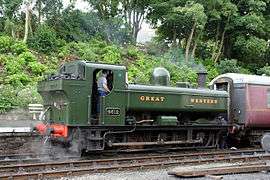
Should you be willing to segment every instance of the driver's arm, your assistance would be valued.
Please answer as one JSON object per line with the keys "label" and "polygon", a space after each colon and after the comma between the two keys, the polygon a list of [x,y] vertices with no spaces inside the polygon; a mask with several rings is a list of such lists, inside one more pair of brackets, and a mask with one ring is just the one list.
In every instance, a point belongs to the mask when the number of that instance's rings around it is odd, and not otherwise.
{"label": "driver's arm", "polygon": [[103,83],[103,87],[109,94],[110,91],[107,85],[108,84]]}

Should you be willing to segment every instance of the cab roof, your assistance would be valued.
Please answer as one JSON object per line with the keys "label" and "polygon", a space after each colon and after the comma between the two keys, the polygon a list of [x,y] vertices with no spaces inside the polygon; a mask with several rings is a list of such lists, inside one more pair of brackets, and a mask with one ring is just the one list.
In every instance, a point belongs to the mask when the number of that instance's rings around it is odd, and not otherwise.
{"label": "cab roof", "polygon": [[218,81],[222,79],[230,79],[232,80],[234,84],[253,84],[266,85],[270,85],[270,77],[268,76],[250,75],[245,74],[231,73],[227,73],[218,76],[212,80],[209,84],[209,85],[213,85],[216,81]]}
{"label": "cab roof", "polygon": [[111,64],[99,63],[95,62],[83,61],[79,61],[85,64],[85,66],[92,67],[90,68],[102,69],[117,70],[126,70],[126,67],[122,65],[115,65]]}

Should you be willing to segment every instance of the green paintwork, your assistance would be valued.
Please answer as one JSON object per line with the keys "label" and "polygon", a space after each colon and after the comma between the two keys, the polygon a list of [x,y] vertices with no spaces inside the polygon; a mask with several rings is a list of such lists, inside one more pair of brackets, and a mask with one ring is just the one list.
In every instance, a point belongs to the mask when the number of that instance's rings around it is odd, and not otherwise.
{"label": "green paintwork", "polygon": [[70,124],[83,124],[87,123],[87,111],[88,113],[87,107],[88,105],[85,97],[87,97],[87,92],[83,90],[87,88],[85,80],[65,80],[59,79],[61,80],[48,81],[44,81],[39,83],[38,90],[43,97],[44,103],[45,108],[49,106],[51,107],[49,111],[49,115],[50,121],[63,123]]}
{"label": "green paintwork", "polygon": [[[91,97],[95,96],[92,92],[92,87],[94,79],[93,76],[94,72],[102,69],[111,70],[113,74],[113,88],[107,96],[101,98],[101,109],[99,125],[125,125],[126,112],[134,110],[137,111],[151,111],[170,112],[193,111],[225,112],[227,108],[227,100],[228,96],[226,92],[216,91],[205,89],[195,89],[160,86],[130,85],[126,85],[126,68],[122,66],[92,63],[84,61],[75,61],[64,64],[60,69],[58,75],[62,76],[54,79],[47,79],[39,83],[38,87],[38,91],[43,97],[45,108],[50,106],[47,117],[51,122],[60,123],[64,123],[68,125],[90,125],[92,118],[91,106],[96,106],[96,104],[91,105]],[[174,119],[167,122],[161,119],[160,124],[175,123]],[[142,101],[140,96],[149,97],[149,101]],[[208,103],[206,102],[212,100],[217,100],[217,103]],[[63,77],[71,74],[73,79]],[[160,101],[151,101],[151,98],[155,100],[159,99]],[[199,103],[199,101],[205,101],[205,103]],[[163,96],[163,101],[160,100]],[[196,98],[198,102],[195,103]],[[192,103],[192,98],[194,103]]]}
{"label": "green paintwork", "polygon": [[[218,111],[223,112],[227,110],[227,100],[228,96],[226,92],[221,91],[217,91],[206,89],[195,89],[183,88],[171,87],[157,86],[135,85],[128,85],[128,94],[127,109],[131,111],[133,110],[137,111],[142,110],[147,110],[168,112],[173,111],[171,112],[190,111]],[[200,100],[201,99],[206,101],[206,103],[192,103],[190,99],[196,99]],[[217,100],[217,103],[207,103],[207,100]],[[146,97],[150,98],[150,100],[146,101]],[[143,95],[144,99],[140,99]],[[161,97],[163,97],[163,101],[161,101]],[[155,100],[151,99],[153,96]]]}
{"label": "green paintwork", "polygon": [[[43,96],[44,103],[45,108],[50,106],[50,109],[46,116],[50,122],[60,123],[64,123],[70,125],[89,125],[91,120],[91,100],[92,92],[93,76],[93,72],[98,69],[103,69],[112,70],[114,77],[114,87],[110,94],[102,98],[101,103],[106,107],[116,107],[120,109],[120,115],[116,116],[108,116],[105,112],[106,108],[101,108],[101,117],[100,124],[120,125],[124,124],[125,116],[125,104],[120,102],[126,102],[125,97],[122,93],[125,87],[125,78],[126,68],[123,66],[118,66],[106,64],[100,64],[92,63],[84,61],[76,61],[64,64],[59,71],[59,75],[66,73],[70,73],[76,75],[80,74],[80,69],[85,69],[81,71],[83,78],[79,80],[75,79],[68,79],[44,80],[38,84],[38,92]],[[65,72],[62,70],[65,69]]]}
{"label": "green paintwork", "polygon": [[165,125],[163,126],[172,125],[177,125],[178,121],[176,116],[158,116],[155,122],[156,125],[162,125],[160,126]]}

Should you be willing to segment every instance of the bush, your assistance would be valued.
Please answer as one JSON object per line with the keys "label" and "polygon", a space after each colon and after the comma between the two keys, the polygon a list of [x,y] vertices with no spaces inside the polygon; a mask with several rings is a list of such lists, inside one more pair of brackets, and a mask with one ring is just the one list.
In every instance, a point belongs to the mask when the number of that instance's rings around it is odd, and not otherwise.
{"label": "bush", "polygon": [[25,62],[24,63],[23,59],[19,59],[13,56],[5,56],[4,59],[5,65],[4,67],[6,71],[6,73],[10,75],[13,74],[19,73],[23,71],[23,66]]}
{"label": "bush", "polygon": [[13,87],[9,85],[7,86],[5,86],[1,85],[0,88],[0,113],[2,113],[6,111],[11,109],[16,103],[15,104],[16,98],[16,92],[15,92]]}
{"label": "bush", "polygon": [[29,38],[28,42],[29,46],[33,48],[39,52],[49,54],[53,52],[56,52],[58,48],[57,47],[59,42],[58,41],[56,36],[56,32],[46,24],[43,24],[38,27],[32,38]]}
{"label": "bush", "polygon": [[121,62],[121,54],[119,48],[118,48],[115,46],[108,46],[105,49],[104,48],[105,52],[103,56],[103,59],[105,63],[114,64],[120,64]]}
{"label": "bush", "polygon": [[12,45],[14,41],[11,37],[7,36],[0,36],[0,53],[6,53],[10,52],[11,46]]}
{"label": "bush", "polygon": [[27,64],[31,62],[37,62],[37,58],[30,52],[25,52],[19,55],[19,60],[23,62],[25,63],[23,64]]}
{"label": "bush", "polygon": [[46,71],[47,67],[46,69],[46,66],[38,62],[30,62],[28,66],[30,69],[30,70],[33,74],[34,75],[42,75],[42,73]]}
{"label": "bush", "polygon": [[27,107],[29,103],[41,103],[42,101],[41,97],[37,92],[36,85],[34,84],[32,85],[30,85],[20,88],[9,85],[1,85],[0,88],[0,113],[2,113],[16,107]]}
{"label": "bush", "polygon": [[220,74],[229,73],[240,73],[240,66],[237,65],[237,60],[234,59],[230,60],[226,59],[221,61],[220,62],[217,66],[218,70]]}
{"label": "bush", "polygon": [[14,86],[15,87],[21,87],[26,85],[31,82],[31,77],[30,79],[29,75],[26,74],[22,72],[20,73],[14,74],[7,76],[7,83]]}
{"label": "bush", "polygon": [[18,101],[16,105],[20,106],[21,107],[26,107],[29,105],[27,104],[34,103],[42,103],[42,99],[40,95],[37,91],[36,86],[36,84],[32,84],[32,85],[25,86],[24,88],[20,89],[17,91],[17,95]]}
{"label": "bush", "polygon": [[134,46],[129,46],[127,49],[127,56],[133,58],[133,59],[137,59],[139,54],[140,54],[139,50]]}
{"label": "bush", "polygon": [[270,66],[268,66],[268,63],[267,65],[257,70],[257,72],[259,75],[263,75],[264,74],[268,76],[270,76]]}
{"label": "bush", "polygon": [[19,55],[20,54],[28,51],[27,45],[23,42],[19,41],[17,42],[12,45],[11,46],[11,50],[15,55]]}

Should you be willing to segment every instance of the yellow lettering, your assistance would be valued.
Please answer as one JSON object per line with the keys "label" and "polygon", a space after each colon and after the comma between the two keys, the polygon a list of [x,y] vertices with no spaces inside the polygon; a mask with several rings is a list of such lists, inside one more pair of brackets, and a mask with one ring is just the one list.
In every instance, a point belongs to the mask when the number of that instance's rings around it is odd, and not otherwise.
{"label": "yellow lettering", "polygon": [[141,95],[143,96],[139,96],[139,100],[145,102],[149,101],[152,102],[163,102],[165,99],[165,97],[153,96],[145,96]]}
{"label": "yellow lettering", "polygon": [[193,102],[195,101],[192,97],[191,102],[191,103],[195,103]]}
{"label": "yellow lettering", "polygon": [[216,100],[214,100],[215,104],[217,104],[219,102]]}
{"label": "yellow lettering", "polygon": [[201,99],[199,99],[199,103],[203,103],[203,100]]}

